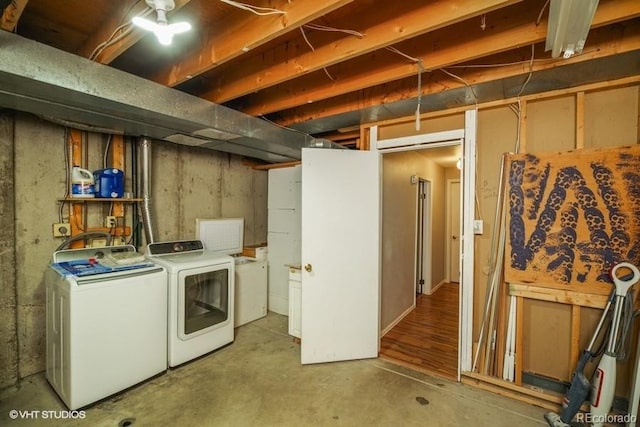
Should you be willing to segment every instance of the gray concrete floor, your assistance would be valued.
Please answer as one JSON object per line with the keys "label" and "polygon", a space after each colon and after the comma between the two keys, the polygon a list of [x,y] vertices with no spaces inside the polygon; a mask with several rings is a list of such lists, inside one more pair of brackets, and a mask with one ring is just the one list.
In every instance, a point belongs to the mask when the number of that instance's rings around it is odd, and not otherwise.
{"label": "gray concrete floor", "polygon": [[[523,426],[546,425],[543,419],[544,410],[460,384],[422,374],[376,359],[305,366],[299,364],[300,348],[287,333],[287,317],[271,313],[267,317],[237,328],[234,343],[211,354],[160,375],[120,394],[85,408],[84,419],[50,419],[66,409],[41,374],[27,378],[17,387],[0,391],[0,426],[92,426],[117,427],[124,419],[134,419],[132,426],[367,426]],[[46,420],[42,412],[38,412],[38,419],[10,419],[10,410],[25,411],[50,411]]]}

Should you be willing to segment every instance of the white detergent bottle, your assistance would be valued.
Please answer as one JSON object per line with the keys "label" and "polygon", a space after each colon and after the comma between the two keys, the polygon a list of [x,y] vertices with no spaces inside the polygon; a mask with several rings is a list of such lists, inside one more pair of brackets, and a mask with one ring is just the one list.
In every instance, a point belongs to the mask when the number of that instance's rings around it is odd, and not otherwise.
{"label": "white detergent bottle", "polygon": [[94,178],[92,172],[74,165],[71,172],[71,198],[91,198],[95,197],[94,184]]}

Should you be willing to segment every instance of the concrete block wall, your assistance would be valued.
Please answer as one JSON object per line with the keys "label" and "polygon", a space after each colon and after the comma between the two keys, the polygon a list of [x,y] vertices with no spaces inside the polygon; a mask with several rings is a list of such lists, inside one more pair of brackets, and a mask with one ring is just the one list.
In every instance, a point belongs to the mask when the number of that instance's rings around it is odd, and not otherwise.
{"label": "concrete block wall", "polygon": [[[28,114],[0,111],[0,389],[13,385],[22,378],[45,370],[45,292],[44,273],[55,249],[62,241],[52,236],[52,224],[59,221],[59,199],[65,195],[65,128]],[[156,241],[195,238],[195,218],[245,217],[245,245],[266,242],[267,206],[267,172],[254,170],[244,165],[240,157],[210,150],[182,146],[155,140],[152,144],[152,213]],[[90,133],[87,138],[87,165],[90,170],[101,168],[105,139],[103,135]],[[92,204],[88,207],[87,226],[99,226],[103,213],[102,207]],[[69,212],[65,204],[63,211],[65,220]],[[126,208],[129,216],[133,208]]]}

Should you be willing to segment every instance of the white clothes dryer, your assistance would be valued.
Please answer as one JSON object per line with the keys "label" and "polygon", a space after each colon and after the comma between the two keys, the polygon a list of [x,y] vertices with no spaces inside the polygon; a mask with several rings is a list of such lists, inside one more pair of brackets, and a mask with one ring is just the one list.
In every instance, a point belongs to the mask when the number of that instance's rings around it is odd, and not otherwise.
{"label": "white clothes dryer", "polygon": [[168,366],[174,367],[210,352],[230,343],[234,340],[234,264],[233,257],[205,250],[202,242],[197,240],[154,243],[147,245],[147,258],[166,268],[168,281]]}
{"label": "white clothes dryer", "polygon": [[76,249],[57,251],[45,275],[46,289],[46,378],[69,409],[74,410],[112,395],[166,370],[167,335],[167,286],[165,270],[142,257],[133,246]]}

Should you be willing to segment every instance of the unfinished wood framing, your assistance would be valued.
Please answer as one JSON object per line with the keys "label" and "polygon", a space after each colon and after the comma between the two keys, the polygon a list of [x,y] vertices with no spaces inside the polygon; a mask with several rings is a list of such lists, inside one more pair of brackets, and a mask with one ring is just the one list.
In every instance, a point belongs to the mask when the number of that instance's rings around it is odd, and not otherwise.
{"label": "unfinished wood framing", "polygon": [[18,23],[21,15],[29,0],[13,0],[4,10],[0,18],[0,29],[11,32],[14,30]]}
{"label": "unfinished wood framing", "polygon": [[[71,165],[82,165],[83,149],[83,142],[84,136],[82,131],[75,129],[70,129],[68,136],[68,148],[70,153]],[[71,203],[69,207],[69,221],[71,229],[71,237],[79,234],[85,232],[85,208],[84,204],[78,203]],[[82,241],[76,241],[71,244],[70,248],[79,248],[84,246]],[[70,174],[70,170],[65,172]]]}

